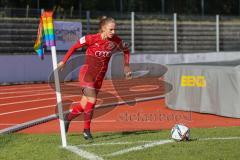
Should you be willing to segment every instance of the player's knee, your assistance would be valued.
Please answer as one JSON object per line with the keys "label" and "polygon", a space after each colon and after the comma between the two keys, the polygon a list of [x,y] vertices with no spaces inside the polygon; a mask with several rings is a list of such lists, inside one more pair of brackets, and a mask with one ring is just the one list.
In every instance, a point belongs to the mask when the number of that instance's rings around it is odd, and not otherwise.
{"label": "player's knee", "polygon": [[83,96],[80,102],[81,105],[84,110],[86,106],[88,100],[87,97]]}
{"label": "player's knee", "polygon": [[96,95],[97,93],[95,89],[85,88],[83,90],[83,94],[88,97],[96,97]]}
{"label": "player's knee", "polygon": [[89,102],[93,104],[97,103],[96,102],[96,97],[91,96],[89,97],[87,96],[88,103]]}
{"label": "player's knee", "polygon": [[90,102],[94,104],[96,103],[97,91],[96,89],[86,88],[85,89],[84,87],[83,92],[85,98],[86,96],[87,102]]}

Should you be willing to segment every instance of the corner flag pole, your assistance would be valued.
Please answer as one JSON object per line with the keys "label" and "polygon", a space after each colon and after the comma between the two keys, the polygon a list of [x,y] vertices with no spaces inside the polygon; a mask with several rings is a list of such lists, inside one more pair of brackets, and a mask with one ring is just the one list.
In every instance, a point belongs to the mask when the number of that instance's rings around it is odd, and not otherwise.
{"label": "corner flag pole", "polygon": [[61,135],[62,142],[62,146],[65,147],[67,146],[66,135],[64,124],[63,116],[63,112],[62,101],[60,87],[59,77],[57,67],[57,61],[56,52],[56,48],[55,46],[51,46],[52,58],[53,67],[54,73],[55,84],[56,92],[57,103],[58,107],[59,119]]}
{"label": "corner flag pole", "polygon": [[54,32],[53,19],[53,12],[49,12],[45,11],[47,12],[42,13],[42,21],[44,33],[45,43],[46,41],[46,46],[52,47],[51,48],[52,59],[54,75],[55,83],[56,96],[58,108],[59,117],[60,129],[62,142],[62,146],[65,147],[67,146],[66,135],[64,124],[63,115],[63,111],[61,94],[59,78],[59,76],[57,68],[57,62],[56,49]]}

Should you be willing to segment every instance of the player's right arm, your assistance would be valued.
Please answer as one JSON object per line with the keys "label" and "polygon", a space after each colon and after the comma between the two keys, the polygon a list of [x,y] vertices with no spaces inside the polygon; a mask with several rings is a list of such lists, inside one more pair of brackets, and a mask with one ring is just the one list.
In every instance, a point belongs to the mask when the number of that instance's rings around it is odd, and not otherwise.
{"label": "player's right arm", "polygon": [[79,39],[81,40],[79,40],[73,45],[71,47],[66,54],[63,59],[63,60],[58,63],[58,69],[62,70],[64,67],[66,63],[71,56],[76,50],[85,46],[86,44],[87,46],[87,40],[85,40],[89,38],[86,36],[83,37]]}

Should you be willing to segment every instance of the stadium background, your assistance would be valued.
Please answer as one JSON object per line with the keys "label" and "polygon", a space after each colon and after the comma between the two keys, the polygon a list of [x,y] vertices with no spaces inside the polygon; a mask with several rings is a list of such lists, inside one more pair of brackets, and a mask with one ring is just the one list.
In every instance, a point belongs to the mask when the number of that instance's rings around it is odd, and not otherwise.
{"label": "stadium background", "polygon": [[79,13],[82,11],[87,10],[110,11],[125,12],[129,12],[133,11],[138,12],[157,12],[163,14],[171,14],[175,12],[181,14],[207,15],[219,14],[230,15],[235,15],[235,16],[240,14],[240,4],[239,0],[230,0],[226,1],[222,0],[184,0],[180,1],[176,0],[148,0],[150,1],[142,0],[105,0],[105,4],[100,0],[87,0],[89,1],[81,0],[71,0],[67,1],[61,0],[14,0],[16,1],[0,0],[0,8],[26,8],[28,4],[30,8],[35,9],[39,9],[43,8],[47,9],[51,9],[55,6],[61,6],[64,10],[68,10],[72,7]]}
{"label": "stadium background", "polygon": [[[108,0],[103,3],[99,0],[81,1],[36,1],[8,1],[0,0],[0,58],[1,86],[0,111],[1,131],[6,133],[20,130],[24,133],[59,133],[58,123],[56,113],[56,105],[54,89],[46,83],[52,70],[50,54],[48,51],[44,61],[39,60],[33,50],[33,46],[36,36],[41,9],[55,9],[55,19],[61,21],[82,22],[83,35],[96,32],[98,27],[98,16],[103,15],[113,16],[117,21],[119,35],[132,46],[131,27],[132,14],[134,11],[134,49],[131,58],[131,63],[161,64],[190,63],[216,61],[219,66],[224,65],[223,61],[239,60],[240,23],[239,19],[240,9],[240,1],[235,0],[223,1],[190,1],[164,0],[158,1],[128,0],[114,1]],[[128,89],[138,83],[134,81],[126,84],[123,80],[113,84],[106,79],[103,90],[104,94],[100,95],[98,106],[107,106],[113,102],[121,102],[119,106],[115,106],[108,111],[100,112],[100,115],[106,115],[96,119],[93,131],[124,131],[168,129],[176,123],[183,122],[194,128],[233,126],[239,126],[239,119],[222,117],[209,114],[200,114],[193,112],[172,111],[166,106],[164,97],[165,92],[157,99],[137,103],[135,107],[130,108],[121,101],[112,98],[118,98],[116,91],[122,96],[130,93]],[[69,86],[63,86],[63,93],[64,103],[71,103],[78,100],[77,82],[71,81]],[[70,131],[79,133],[80,120],[73,125]],[[147,86],[154,79],[144,80],[138,82]],[[225,132],[226,136],[235,135],[237,129],[232,132]],[[60,59],[67,51],[58,51]],[[230,97],[230,105],[224,107],[229,108],[235,105]],[[227,85],[223,83],[222,87],[239,81],[234,79]],[[153,92],[149,95],[142,95],[148,98],[157,94]],[[111,67],[116,73],[120,73],[117,67]],[[235,73],[223,77],[232,77],[239,74]],[[121,64],[118,57],[114,64]],[[233,110],[234,114],[240,115],[238,110]],[[83,51],[79,51],[76,55],[82,56]],[[228,69],[235,65],[239,61],[235,61]],[[237,101],[238,94],[233,94],[237,97],[232,97]],[[157,120],[151,115],[160,116]],[[76,80],[76,73],[71,80]],[[239,94],[237,86],[234,91]],[[224,70],[220,67],[221,76]],[[109,97],[108,101],[100,100]],[[9,126],[14,128],[6,131]],[[174,13],[177,15],[174,23]],[[131,132],[136,135],[140,132]],[[147,88],[143,86],[142,92]],[[218,108],[218,103],[213,107]],[[192,83],[185,83],[191,86]],[[213,97],[213,102],[217,102]],[[130,100],[137,97],[133,96]],[[198,75],[203,74],[201,71]]]}
{"label": "stadium background", "polygon": [[[134,45],[132,59],[136,63],[145,60],[144,62],[152,62],[153,60],[157,63],[166,64],[192,62],[198,62],[203,60],[212,61],[233,60],[238,58],[239,54],[235,52],[239,50],[240,30],[238,16],[232,11],[231,13],[222,15],[222,14],[216,15],[208,13],[204,14],[199,13],[193,14],[182,13],[181,8],[186,5],[179,4],[178,8],[180,13],[169,12],[163,13],[146,9],[144,13],[137,7],[139,0],[135,3],[136,7],[134,14]],[[29,1],[30,3],[23,1],[20,3],[8,1],[0,4],[6,4],[1,11],[0,48],[2,76],[0,82],[4,84],[31,81],[37,82],[47,81],[48,76],[51,71],[49,66],[51,63],[47,57],[44,62],[39,62],[34,56],[34,52],[32,47],[36,38],[36,34],[38,25],[38,18],[41,11],[41,7],[51,8],[55,9],[55,20],[58,21],[82,22],[82,34],[93,33],[97,31],[98,27],[98,19],[100,15],[107,15],[116,18],[118,25],[118,33],[124,41],[133,46],[132,29],[132,12],[126,10],[129,6],[124,7],[123,6],[131,4],[123,0],[122,12],[118,12],[117,1],[111,1],[110,5],[116,5],[112,10],[101,10],[97,6],[98,3],[93,3],[93,1],[82,1],[77,5],[73,1],[65,2],[60,1],[49,3],[41,1],[38,8],[36,5],[38,1]],[[227,7],[214,7],[216,14],[220,9],[223,13]],[[20,6],[24,4],[26,8],[8,8],[11,6]],[[58,55],[63,55],[67,51],[59,50]],[[220,3],[222,4],[237,7],[232,3]],[[78,10],[79,5],[80,6],[88,7]],[[76,55],[84,53],[82,51],[78,51]],[[28,68],[29,64],[36,69]],[[97,8],[92,10],[84,10],[90,8]],[[14,73],[17,68],[19,74]],[[19,67],[14,67],[10,64],[14,64]],[[192,6],[193,1],[187,5]],[[174,14],[176,14],[176,18],[174,22]],[[50,56],[49,51],[45,55]],[[8,72],[3,68],[9,68]],[[106,77],[109,79],[109,72]],[[58,6],[64,6],[65,9],[62,8]],[[217,53],[222,52],[221,56]],[[148,3],[143,0],[142,3]],[[76,73],[74,78],[78,77]],[[148,55],[141,59],[144,55]],[[44,70],[41,66],[45,66]],[[69,3],[63,5],[62,3]],[[153,3],[149,3],[151,6]],[[145,7],[146,5],[140,5]]]}

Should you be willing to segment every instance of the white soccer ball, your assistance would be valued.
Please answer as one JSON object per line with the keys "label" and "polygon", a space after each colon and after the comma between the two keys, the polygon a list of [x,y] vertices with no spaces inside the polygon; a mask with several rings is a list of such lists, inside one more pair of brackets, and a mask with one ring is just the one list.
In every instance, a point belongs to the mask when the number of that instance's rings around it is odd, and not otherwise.
{"label": "white soccer ball", "polygon": [[172,128],[171,133],[171,138],[177,141],[188,140],[190,139],[190,129],[186,126],[181,124],[177,124]]}

